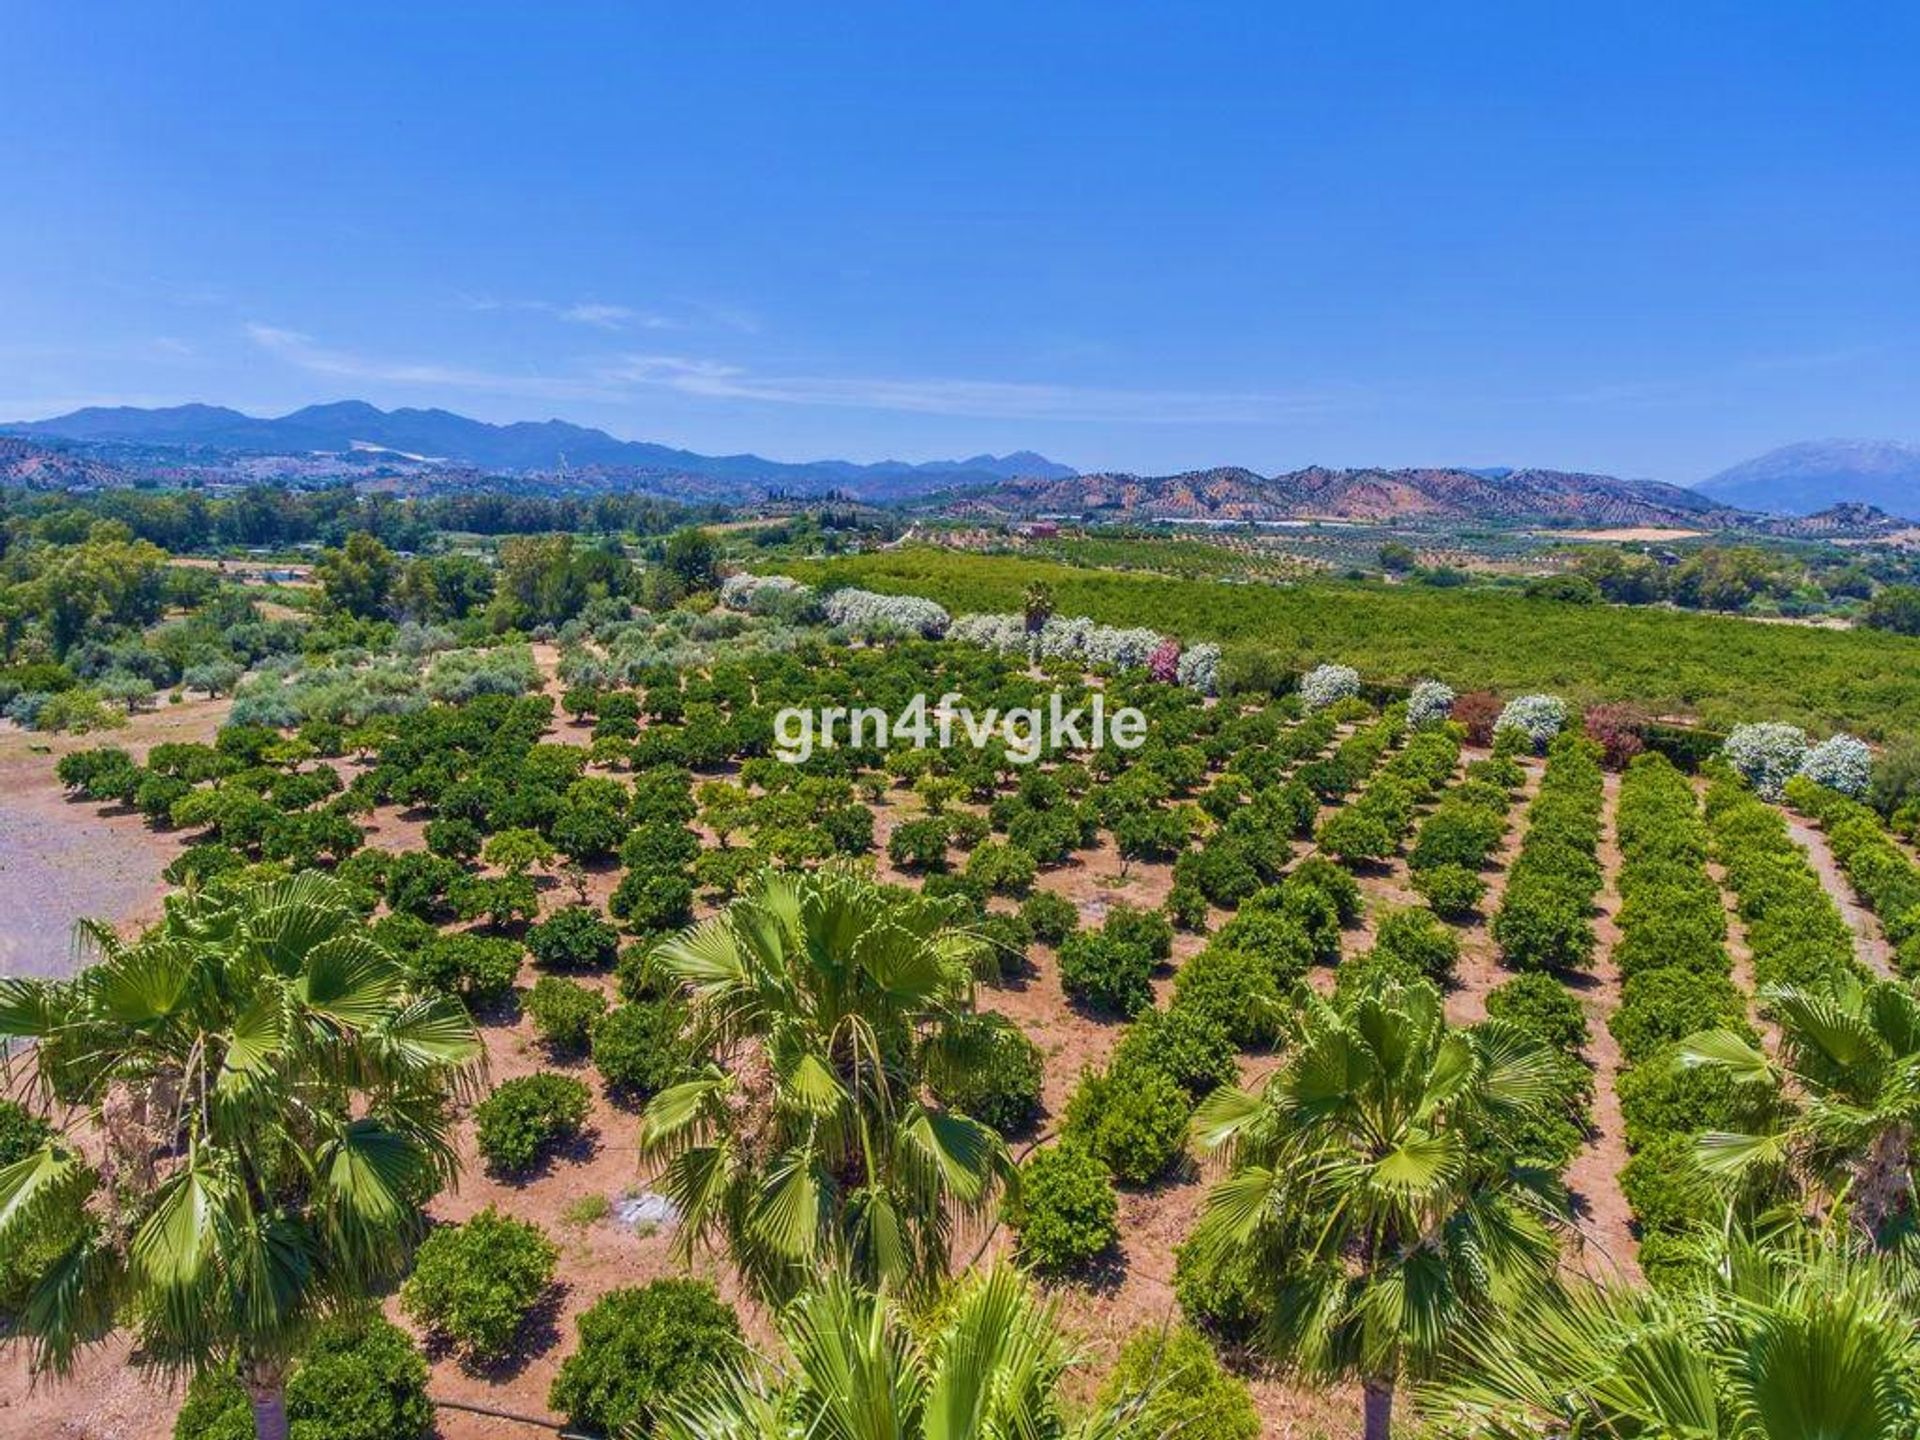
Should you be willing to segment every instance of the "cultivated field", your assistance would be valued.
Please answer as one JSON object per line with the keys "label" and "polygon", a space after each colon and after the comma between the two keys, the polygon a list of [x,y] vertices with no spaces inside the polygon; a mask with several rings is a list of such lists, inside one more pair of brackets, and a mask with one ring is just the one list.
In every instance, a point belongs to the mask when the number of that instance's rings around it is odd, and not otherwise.
{"label": "cultivated field", "polygon": [[[1129,1334],[1187,1316],[1250,1383],[1262,1431],[1271,1436],[1358,1434],[1357,1391],[1295,1380],[1263,1358],[1232,1287],[1181,1256],[1223,1171],[1188,1135],[1196,1085],[1168,1118],[1099,1091],[1099,1076],[1140,1078],[1137,1036],[1189,1014],[1202,1050],[1230,1039],[1230,1080],[1255,1089],[1281,1065],[1296,981],[1327,997],[1367,983],[1439,983],[1447,1021],[1477,1027],[1492,1014],[1534,1031],[1556,1056],[1552,1105],[1513,1142],[1516,1155],[1563,1175],[1572,1203],[1562,1251],[1567,1269],[1620,1284],[1677,1268],[1676,1239],[1711,1207],[1675,1201],[1647,1171],[1688,1168],[1681,1151],[1714,1108],[1672,1069],[1673,1043],[1713,1022],[1771,1030],[1755,987],[1821,972],[1891,973],[1896,946],[1846,880],[1822,828],[1848,819],[1797,795],[1808,814],[1759,801],[1732,776],[1692,776],[1649,754],[1622,773],[1576,732],[1490,744],[1489,721],[1409,723],[1405,704],[1204,699],[1182,688],[994,657],[948,640],[761,652],[745,626],[707,641],[679,672],[655,666],[618,680],[594,641],[537,651],[543,690],[527,701],[469,701],[514,742],[489,752],[449,705],[438,728],[368,718],[357,732],[308,723],[292,748],[251,741],[252,781],[303,810],[351,815],[358,843],[275,844],[273,821],[212,806],[198,822],[148,829],[77,769],[72,814],[114,827],[99,842],[158,867],[171,855],[321,864],[365,888],[377,931],[410,954],[434,931],[510,946],[512,991],[457,967],[438,981],[474,1002],[490,1093],[515,1078],[558,1073],[588,1087],[586,1118],[527,1165],[502,1166],[481,1151],[469,1100],[454,1132],[462,1179],[426,1205],[438,1226],[493,1211],[538,1225],[558,1247],[554,1276],[503,1358],[477,1363],[425,1332],[439,1432],[450,1440],[532,1433],[489,1410],[560,1424],[550,1393],[585,1312],[608,1292],[686,1273],[712,1281],[758,1345],[775,1346],[768,1309],[712,1245],[686,1252],[639,1135],[654,1082],[610,1084],[590,1014],[578,1045],[541,1018],[533,987],[581,989],[610,1012],[663,1002],[632,959],[678,923],[715,916],[761,865],[865,864],[881,882],[957,898],[955,925],[984,922],[995,947],[974,1002],[1017,1026],[1039,1061],[1032,1088],[992,1086],[1013,1156],[1028,1160],[1065,1142],[1098,1154],[1116,1180],[1115,1241],[1082,1261],[1041,1267],[1087,1369],[1069,1392],[1088,1401]],[[1146,704],[1154,736],[1136,759],[1058,752],[1030,771],[993,757],[831,752],[799,769],[763,758],[769,701],[854,694],[893,704],[911,688],[1006,703],[1057,685]],[[179,1392],[139,1387],[119,1343],[88,1362],[83,1385],[27,1393],[17,1358],[0,1382],[9,1432],[139,1437],[169,1435]],[[1144,613],[1191,602],[1187,588],[1002,564],[934,576],[977,595],[1043,572],[1069,604],[1082,594]],[[535,758],[560,807],[539,823],[577,863],[484,861],[483,841],[519,827],[505,817]],[[1826,950],[1809,958],[1767,925],[1753,855],[1792,878]],[[952,1236],[955,1266],[1031,1256],[1017,1226],[987,1213]],[[153,741],[209,741],[225,705],[197,708],[171,727],[145,722],[127,751],[151,765]],[[633,838],[678,825],[653,807],[677,793],[694,843],[662,869]],[[585,957],[539,941],[586,915],[620,942]],[[56,760],[50,753],[10,760],[29,808]],[[928,579],[921,556],[861,563],[862,578]],[[685,876],[690,913],[630,880]],[[453,794],[498,772],[510,789],[477,808]],[[1216,601],[1216,634],[1244,628],[1237,595]],[[1039,927],[1034,896],[1060,896],[1071,910]],[[212,764],[196,790],[231,791],[236,772]],[[1726,670],[1711,715],[1754,679]],[[1683,958],[1655,932],[1665,924],[1693,937]],[[1337,602],[1311,646],[1340,643]],[[605,834],[563,818],[600,807]],[[1687,900],[1633,904],[1653,883]],[[157,757],[196,775],[191,753]],[[419,1332],[395,1295],[388,1316]],[[1874,841],[1912,866],[1899,840]]]}

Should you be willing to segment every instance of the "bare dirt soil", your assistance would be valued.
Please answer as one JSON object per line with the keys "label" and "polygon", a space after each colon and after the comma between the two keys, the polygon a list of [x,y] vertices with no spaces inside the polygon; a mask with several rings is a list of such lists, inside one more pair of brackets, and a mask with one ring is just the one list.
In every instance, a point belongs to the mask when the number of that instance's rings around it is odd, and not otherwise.
{"label": "bare dirt soil", "polygon": [[1566,1180],[1580,1210],[1580,1229],[1584,1247],[1582,1264],[1588,1273],[1605,1280],[1620,1275],[1637,1280],[1637,1244],[1631,1226],[1631,1212],[1618,1182],[1628,1157],[1624,1136],[1624,1122],[1616,1094],[1622,1056],[1606,1023],[1619,999],[1620,976],[1612,954],[1620,939],[1618,882],[1622,860],[1616,828],[1620,776],[1610,772],[1604,776],[1604,807],[1598,856],[1604,878],[1599,911],[1595,918],[1596,958],[1581,994],[1591,1032],[1586,1056],[1596,1075],[1592,1134],[1569,1166]]}
{"label": "bare dirt soil", "polygon": [[[610,1100],[589,1065],[549,1057],[521,1019],[484,1022],[490,1084],[547,1067],[577,1072],[594,1094],[588,1138],[529,1179],[510,1182],[485,1172],[466,1116],[456,1137],[466,1177],[429,1207],[435,1221],[460,1221],[490,1205],[541,1224],[561,1245],[561,1281],[548,1307],[535,1316],[514,1367],[473,1374],[452,1357],[430,1353],[435,1397],[556,1421],[544,1405],[550,1383],[574,1343],[574,1319],[605,1291],[689,1270],[664,1231],[641,1233],[611,1218],[584,1219],[588,1202],[617,1202],[646,1188],[634,1110]],[[51,771],[58,754],[103,738],[46,740],[6,732],[0,748],[0,909],[0,972],[62,972],[64,928],[83,911],[131,925],[151,917],[163,890],[156,876],[185,839],[149,828],[138,817],[65,801]],[[1057,1285],[1053,1292],[1088,1364],[1077,1386],[1086,1393],[1128,1332],[1174,1318],[1173,1249],[1199,1215],[1209,1177],[1196,1165],[1158,1188],[1122,1192],[1120,1255],[1097,1283]],[[1596,966],[1581,990],[1595,1034],[1588,1056],[1596,1068],[1596,1133],[1572,1163],[1569,1182],[1585,1204],[1586,1264],[1597,1273],[1632,1272],[1634,1244],[1618,1176],[1626,1158],[1613,1086],[1620,1058],[1604,1023],[1620,988],[1612,963],[1620,856],[1612,826],[1620,778],[1609,776],[1600,857],[1605,877]],[[0,1356],[0,1434],[98,1440],[166,1440],[178,1395],[132,1371],[125,1341],[117,1340],[86,1357],[73,1385],[29,1390],[21,1356]],[[1082,1069],[1106,1063],[1122,1027],[1068,1004],[1051,950],[1035,946],[1031,971],[981,990],[981,1005],[1019,1020],[1047,1055],[1040,1140],[1053,1128]],[[1172,868],[1143,863],[1123,869],[1110,841],[1041,877],[1041,885],[1072,900],[1090,925],[1118,900],[1151,907],[1166,899]],[[1274,1377],[1253,1377],[1267,1437],[1356,1435],[1358,1398],[1341,1390],[1303,1390]],[[1456,1022],[1484,1019],[1487,992],[1505,977],[1484,922],[1461,929],[1461,969],[1447,1007]],[[225,715],[225,703],[192,703],[148,714],[106,739],[140,755],[160,739],[210,739]],[[1364,952],[1381,907],[1414,902],[1402,859],[1361,876],[1368,918],[1345,938],[1348,955]],[[1528,761],[1528,779],[1492,868],[1486,914],[1496,911],[1541,766]],[[444,1440],[508,1440],[537,1430],[455,1409],[441,1409]],[[417,850],[424,816],[382,809],[369,821],[369,844]],[[880,875],[903,880],[884,859],[886,835],[921,805],[909,792],[893,790],[875,810]],[[741,1296],[723,1264],[697,1255],[690,1265],[737,1302],[755,1338],[770,1340],[767,1320]],[[1010,1235],[968,1236],[962,1263],[1008,1251]],[[589,898],[604,905],[619,874],[599,869],[588,875]],[[1242,1059],[1242,1081],[1252,1086],[1274,1067],[1273,1055]],[[1175,967],[1204,945],[1204,936],[1178,935]],[[559,715],[554,735],[582,743],[587,729]],[[569,887],[548,885],[543,909],[572,900]],[[1845,892],[1828,858],[1820,873],[1838,900]],[[1155,983],[1165,999],[1173,967]],[[590,982],[612,991],[611,976]],[[64,835],[85,836],[61,850]],[[551,675],[553,652],[539,655]]]}
{"label": "bare dirt soil", "polygon": [[165,887],[159,873],[180,849],[177,837],[151,829],[137,812],[122,806],[100,807],[70,802],[53,771],[61,755],[102,744],[122,747],[140,761],[155,744],[179,741],[211,742],[232,704],[224,699],[191,699],[134,714],[125,728],[83,736],[45,735],[0,722],[0,974],[51,976],[71,971],[73,922],[84,917],[135,927],[157,918]]}

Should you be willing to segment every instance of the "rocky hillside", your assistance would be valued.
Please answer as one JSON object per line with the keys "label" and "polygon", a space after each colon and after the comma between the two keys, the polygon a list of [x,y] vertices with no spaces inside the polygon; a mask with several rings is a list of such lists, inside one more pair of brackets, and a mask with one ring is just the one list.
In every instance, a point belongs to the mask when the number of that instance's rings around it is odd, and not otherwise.
{"label": "rocky hillside", "polygon": [[1782,516],[1769,519],[1763,526],[1769,533],[1796,538],[1822,539],[1829,538],[1883,538],[1906,534],[1915,528],[1913,522],[1890,514],[1876,506],[1845,501],[1809,515]]}
{"label": "rocky hillside", "polygon": [[1483,471],[1443,468],[1385,470],[1311,468],[1265,477],[1244,468],[1223,468],[1157,477],[1101,473],[1055,480],[1024,479],[1007,482],[964,497],[954,508],[980,513],[1086,515],[1109,519],[1173,519],[1233,522],[1292,519],[1495,521],[1593,526],[1661,526],[1715,528],[1742,520],[1740,513],[1696,492],[1662,483],[1546,470]]}
{"label": "rocky hillside", "polygon": [[115,467],[87,454],[6,435],[0,435],[0,485],[42,489],[90,488],[130,484],[132,478]]}

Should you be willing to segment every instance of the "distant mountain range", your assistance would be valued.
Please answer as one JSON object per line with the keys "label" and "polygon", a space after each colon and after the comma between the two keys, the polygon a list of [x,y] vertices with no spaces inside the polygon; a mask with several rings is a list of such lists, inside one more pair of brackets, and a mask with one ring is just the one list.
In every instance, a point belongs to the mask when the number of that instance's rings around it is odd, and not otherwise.
{"label": "distant mountain range", "polygon": [[226,407],[196,404],[154,409],[89,407],[50,419],[0,426],[5,432],[35,438],[269,455],[381,451],[410,462],[435,462],[506,474],[552,474],[566,469],[628,472],[640,476],[680,476],[810,492],[842,488],[856,494],[912,492],[1026,476],[1061,479],[1075,471],[1030,451],[919,463],[888,461],[866,464],[835,460],[788,464],[749,454],[715,456],[644,442],[620,440],[601,430],[554,420],[496,425],[437,409],[382,410],[359,400],[309,406],[280,417],[254,417]]}
{"label": "distant mountain range", "polygon": [[1752,518],[1695,491],[1659,482],[1544,470],[1393,469],[1312,467],[1267,477],[1237,466],[1156,477],[1116,474],[1006,481],[957,502],[980,513],[1083,515],[1117,519],[1239,522],[1293,519],[1498,521],[1593,526],[1652,526],[1712,530]]}
{"label": "distant mountain range", "polygon": [[1827,440],[1789,444],[1727,469],[1695,486],[1699,492],[1724,504],[1745,509],[1805,515],[1848,502],[1875,506],[1897,515],[1920,517],[1920,446],[1891,441]]}
{"label": "distant mountain range", "polygon": [[[343,480],[418,488],[471,487],[500,476],[579,491],[633,490],[691,501],[744,501],[777,491],[804,497],[839,491],[869,501],[925,503],[955,514],[992,516],[1077,515],[1118,520],[1265,521],[1319,518],[1360,521],[1501,522],[1591,527],[1760,528],[1812,533],[1898,528],[1884,515],[1920,515],[1920,447],[1892,442],[1824,441],[1783,447],[1691,487],[1537,468],[1308,468],[1267,476],[1234,466],[1152,477],[1121,473],[1083,474],[1031,451],[926,462],[776,461],[752,454],[712,455],[641,441],[558,420],[492,424],[438,409],[383,409],[350,399],[265,418],[206,403],[161,408],[91,407],[50,419],[0,425],[0,482],[48,486],[110,486],[145,477],[167,483]],[[1763,524],[1757,512],[1818,519]]]}

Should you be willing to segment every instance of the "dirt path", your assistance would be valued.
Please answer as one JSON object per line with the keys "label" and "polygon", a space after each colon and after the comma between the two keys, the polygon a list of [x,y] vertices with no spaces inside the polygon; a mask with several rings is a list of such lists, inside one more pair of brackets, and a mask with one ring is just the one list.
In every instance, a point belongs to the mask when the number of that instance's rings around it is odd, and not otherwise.
{"label": "dirt path", "polygon": [[59,758],[74,751],[103,745],[118,746],[142,761],[154,745],[170,742],[210,742],[227,715],[231,700],[190,700],[133,715],[125,728],[83,736],[40,734],[0,722],[0,975],[55,977],[74,970],[73,923],[80,918],[101,918],[126,930],[156,919],[166,888],[159,874],[182,846],[178,836],[152,828],[139,813],[117,804],[104,806],[70,800],[54,773]]}
{"label": "dirt path", "polygon": [[[1498,913],[1510,878],[1511,867],[1525,836],[1527,810],[1536,796],[1544,770],[1540,762],[1529,758],[1521,760],[1527,777],[1508,810],[1508,829],[1489,859],[1492,871],[1486,876],[1488,887],[1474,920],[1454,927],[1460,938],[1461,953],[1454,984],[1446,996],[1447,1019],[1454,1024],[1474,1024],[1486,1018],[1486,994],[1510,976],[1500,963],[1499,950],[1490,932],[1491,917]],[[1478,751],[1468,758],[1482,758],[1492,752]]]}
{"label": "dirt path", "polygon": [[1886,978],[1895,975],[1894,948],[1888,940],[1877,918],[1862,904],[1840,865],[1823,831],[1793,810],[1781,807],[1790,838],[1803,849],[1811,867],[1854,935],[1856,956],[1876,974]]}
{"label": "dirt path", "polygon": [[1618,923],[1621,854],[1616,833],[1620,775],[1608,771],[1603,778],[1605,800],[1598,856],[1604,877],[1595,924],[1597,944],[1594,963],[1581,995],[1591,1034],[1586,1056],[1596,1072],[1592,1134],[1568,1167],[1566,1181],[1580,1208],[1580,1229],[1584,1243],[1581,1267],[1596,1278],[1609,1279],[1622,1275],[1637,1281],[1636,1244],[1631,1227],[1631,1211],[1620,1188],[1619,1176],[1629,1157],[1624,1138],[1624,1122],[1616,1091],[1622,1055],[1606,1023],[1619,999],[1620,976],[1612,954],[1622,935]]}
{"label": "dirt path", "polygon": [[[523,1018],[484,1026],[490,1084],[549,1068],[578,1074],[594,1094],[587,1138],[529,1180],[513,1182],[487,1174],[480,1162],[470,1112],[459,1117],[456,1140],[464,1178],[428,1206],[434,1220],[458,1223],[488,1206],[543,1225],[561,1247],[560,1287],[535,1318],[513,1367],[473,1374],[448,1355],[429,1353],[431,1395],[553,1420],[545,1399],[561,1360],[575,1348],[575,1318],[607,1290],[689,1272],[712,1279],[738,1305],[752,1339],[771,1341],[769,1319],[744,1297],[725,1266],[707,1257],[683,1264],[665,1232],[642,1232],[594,1214],[602,1205],[645,1189],[652,1173],[637,1151],[637,1113],[607,1097],[590,1065],[548,1056]],[[1120,1261],[1100,1285],[1058,1287],[1062,1315],[1087,1363],[1074,1385],[1089,1394],[1120,1346],[1136,1328],[1175,1318],[1174,1250],[1198,1219],[1209,1179],[1197,1165],[1160,1186],[1122,1192]],[[51,772],[58,752],[99,741],[95,738],[0,751],[0,782],[10,786],[0,817],[35,813],[52,829],[86,838],[75,843],[90,884],[76,889],[72,912],[145,919],[164,891],[157,874],[184,841],[147,827],[138,815],[104,814],[66,799]],[[0,1363],[0,1434],[84,1440],[168,1440],[179,1399],[131,1370],[123,1337],[88,1355],[74,1384],[30,1391],[17,1354]],[[981,991],[981,1005],[1018,1019],[1046,1055],[1041,1134],[1054,1125],[1083,1068],[1105,1063],[1124,1027],[1071,1006],[1061,989],[1054,952],[1035,945],[1029,974]],[[1038,885],[1072,900],[1087,925],[1098,925],[1112,903],[1159,906],[1172,885],[1171,865],[1139,863],[1123,869],[1109,834],[1097,846],[1039,877]],[[1357,1432],[1358,1398],[1342,1389],[1304,1390],[1269,1377],[1254,1377],[1255,1396],[1269,1440]],[[228,707],[205,703],[160,711],[107,738],[140,756],[161,739],[211,739]],[[442,1409],[436,1433],[444,1440],[516,1440],[539,1433],[520,1424]],[[366,820],[368,843],[400,851],[421,845],[422,816],[383,806]],[[896,823],[921,811],[916,796],[896,790],[875,808],[882,878],[900,878],[884,860],[884,841]],[[1174,968],[1205,945],[1205,936],[1181,934],[1156,990],[1164,1003]],[[60,882],[33,841],[22,841],[44,878],[34,886],[41,907]],[[588,874],[590,898],[603,907],[618,871],[597,869]],[[550,736],[583,744],[589,727],[558,714]],[[1242,1081],[1254,1085],[1276,1063],[1270,1055],[1242,1058]],[[128,885],[124,901],[99,882],[103,867],[117,867]],[[564,886],[544,890],[543,911],[572,898]],[[540,646],[535,655],[550,676],[558,654]],[[1010,1239],[1002,1231],[985,1253],[1004,1253]],[[611,976],[586,981],[611,993]],[[45,965],[62,962],[41,944]],[[72,916],[53,922],[63,936]],[[537,978],[529,962],[520,983]]]}

